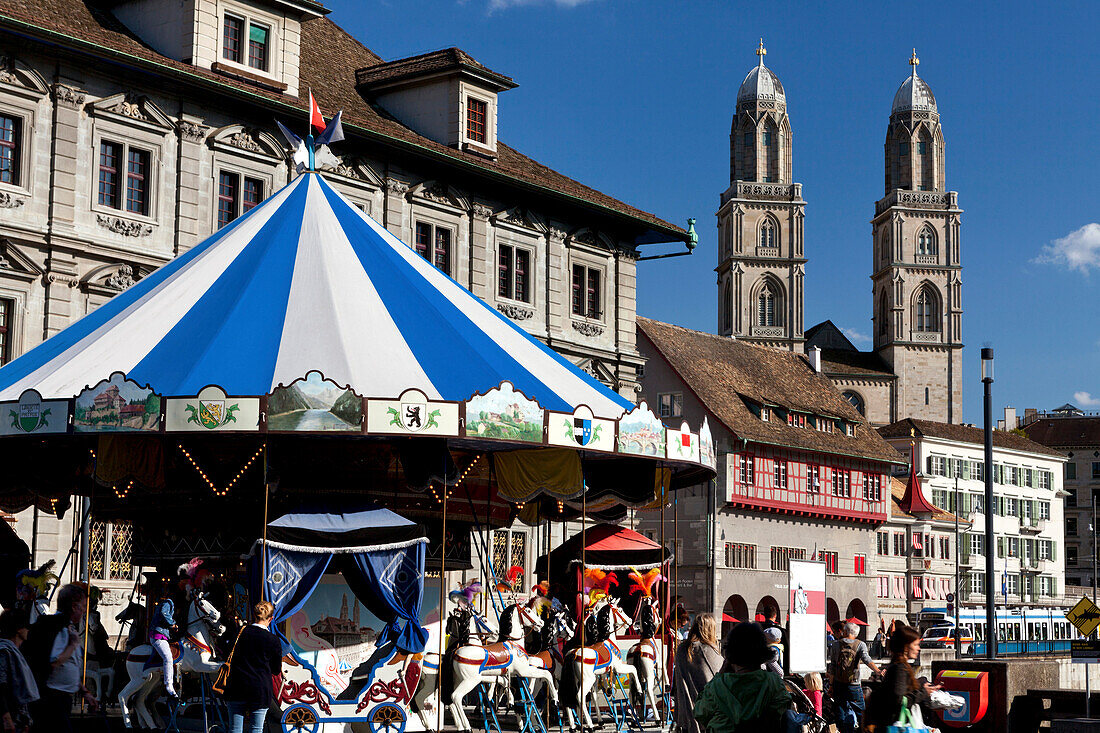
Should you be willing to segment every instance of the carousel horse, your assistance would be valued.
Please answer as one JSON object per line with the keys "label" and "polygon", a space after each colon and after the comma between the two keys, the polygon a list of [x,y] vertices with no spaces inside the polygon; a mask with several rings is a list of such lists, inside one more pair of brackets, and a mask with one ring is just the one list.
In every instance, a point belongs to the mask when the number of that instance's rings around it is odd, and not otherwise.
{"label": "carousel horse", "polygon": [[636,622],[641,638],[627,653],[627,658],[631,660],[638,673],[639,688],[634,691],[640,696],[646,699],[656,714],[657,707],[655,692],[659,686],[659,677],[657,673],[660,667],[660,660],[665,660],[665,647],[660,626],[659,600],[654,593],[655,584],[664,578],[659,569],[653,569],[643,575],[634,569],[629,576],[634,582],[631,588],[631,593],[640,593]]}
{"label": "carousel horse", "polygon": [[[455,649],[460,646],[484,644],[490,638],[498,634],[470,603],[459,601],[448,615],[445,630],[445,638],[450,640],[444,657],[450,657]],[[429,713],[435,712],[437,693],[439,689],[438,677],[441,664],[439,652],[424,651],[419,658],[421,670],[420,680],[413,698],[416,710],[426,730],[434,730],[437,724],[429,718]],[[424,649],[439,649],[439,637],[431,633],[439,628],[437,623],[429,626],[429,640]],[[408,661],[414,661],[414,657],[410,656]],[[450,600],[454,601],[454,594]]]}
{"label": "carousel horse", "polygon": [[[570,619],[568,609],[554,600],[555,605],[550,606],[549,617],[539,635],[538,650],[527,651],[532,663],[539,664],[550,672],[559,688],[561,675],[564,664],[564,659],[556,642],[575,636],[576,624]],[[531,689],[531,699],[536,699],[541,690],[542,679],[534,679]]]}
{"label": "carousel horse", "polygon": [[[639,685],[637,671],[625,658],[617,643],[616,636],[619,630],[631,627],[633,621],[616,603],[605,598],[600,601],[600,607],[597,613],[598,642],[580,647],[572,649],[567,656],[577,689],[577,697],[571,701],[580,711],[583,726],[587,731],[595,728],[585,702],[593,692],[598,678],[607,675],[629,675],[632,687]],[[574,727],[571,705],[567,705],[567,716],[570,727]]]}
{"label": "carousel horse", "polygon": [[502,612],[500,618],[500,636],[498,642],[484,646],[468,644],[455,649],[453,666],[454,680],[450,706],[456,726],[460,731],[470,731],[471,725],[463,708],[464,699],[480,682],[495,683],[502,678],[513,676],[531,679],[539,678],[549,685],[552,693],[556,696],[556,688],[551,672],[531,662],[524,648],[526,629],[540,631],[544,624],[534,607],[535,600],[525,604],[515,603]]}
{"label": "carousel horse", "polygon": [[[174,660],[181,671],[210,675],[218,671],[222,663],[213,660],[214,654],[213,639],[224,633],[225,627],[220,624],[220,612],[207,600],[202,592],[194,591],[188,607],[187,622],[182,631],[183,635],[179,642],[171,644]],[[133,727],[132,710],[140,728],[163,728],[158,714],[146,705],[146,700],[162,677],[161,659],[149,644],[143,644],[128,652],[126,663],[130,681],[117,696],[126,728]]]}

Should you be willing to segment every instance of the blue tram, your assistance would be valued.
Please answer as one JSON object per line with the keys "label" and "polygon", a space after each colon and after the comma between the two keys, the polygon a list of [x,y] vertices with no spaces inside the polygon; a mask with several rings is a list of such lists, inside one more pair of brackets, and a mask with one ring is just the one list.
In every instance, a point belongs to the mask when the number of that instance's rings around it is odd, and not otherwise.
{"label": "blue tram", "polygon": [[[1018,655],[1068,652],[1071,640],[1083,638],[1064,616],[1066,609],[1057,607],[1023,608],[996,608],[997,654]],[[954,648],[955,612],[948,612],[947,607],[924,607],[918,615],[918,629],[922,634],[922,648]],[[982,655],[986,652],[987,624],[985,608],[964,606],[959,609],[960,643],[964,654]]]}

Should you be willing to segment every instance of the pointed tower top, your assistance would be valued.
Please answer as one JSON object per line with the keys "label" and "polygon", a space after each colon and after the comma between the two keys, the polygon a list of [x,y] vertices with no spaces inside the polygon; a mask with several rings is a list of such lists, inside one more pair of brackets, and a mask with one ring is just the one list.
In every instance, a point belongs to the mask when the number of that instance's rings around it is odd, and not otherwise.
{"label": "pointed tower top", "polygon": [[762,37],[761,36],[757,50],[755,52],[759,59],[759,66],[764,66],[764,58],[767,54],[767,51],[764,45]]}
{"label": "pointed tower top", "polygon": [[917,67],[920,63],[920,60],[917,55],[914,47],[909,63],[912,68],[912,72],[913,76],[917,76]]}

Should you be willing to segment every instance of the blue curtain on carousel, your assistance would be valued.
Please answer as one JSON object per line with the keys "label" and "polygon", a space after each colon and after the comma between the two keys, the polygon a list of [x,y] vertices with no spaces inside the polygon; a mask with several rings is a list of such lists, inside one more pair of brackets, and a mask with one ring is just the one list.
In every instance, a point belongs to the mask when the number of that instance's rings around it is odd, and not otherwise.
{"label": "blue curtain on carousel", "polygon": [[265,599],[275,604],[273,626],[285,620],[301,609],[320,581],[332,560],[333,554],[324,552],[316,553],[282,549],[268,546],[266,554],[266,572],[261,572],[260,567],[264,554],[259,546],[250,559],[250,596],[254,602]]}
{"label": "blue curtain on carousel", "polygon": [[426,554],[426,542],[417,542],[408,546],[383,549],[341,556],[340,565],[347,583],[355,595],[371,613],[388,624],[380,636],[378,646],[390,641],[407,654],[422,652],[429,636],[419,622],[423,593],[423,577]]}

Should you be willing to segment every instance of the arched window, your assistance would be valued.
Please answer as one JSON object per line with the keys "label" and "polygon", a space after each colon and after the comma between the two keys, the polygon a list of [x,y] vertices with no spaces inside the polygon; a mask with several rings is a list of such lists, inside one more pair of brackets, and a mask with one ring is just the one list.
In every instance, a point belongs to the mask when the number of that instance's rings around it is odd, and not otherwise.
{"label": "arched window", "polygon": [[724,331],[728,332],[732,332],[732,288],[728,279],[723,288],[723,300],[722,304],[723,326]]}
{"label": "arched window", "polygon": [[877,255],[879,264],[884,265],[890,261],[890,248],[889,231],[888,227],[883,227],[879,237],[878,246],[878,251]]}
{"label": "arched window", "polygon": [[865,415],[865,406],[863,398],[856,392],[852,391],[846,391],[842,393],[843,398],[853,406],[861,415]]}
{"label": "arched window", "polygon": [[778,238],[778,226],[771,217],[767,217],[762,221],[760,229],[760,247],[772,248],[777,246]]}
{"label": "arched window", "polygon": [[915,330],[919,332],[937,332],[941,331],[939,311],[939,300],[930,287],[924,286],[918,292],[915,301]]}
{"label": "arched window", "polygon": [[758,316],[758,326],[774,326],[778,325],[777,312],[777,296],[771,283],[765,283],[757,296]]}
{"label": "arched window", "polygon": [[877,320],[877,329],[880,336],[888,336],[888,325],[887,304],[885,292],[883,292],[879,299],[879,305],[876,316]]}
{"label": "arched window", "polygon": [[917,255],[937,255],[937,246],[935,234],[933,229],[927,225],[921,229],[918,235],[917,242]]}

